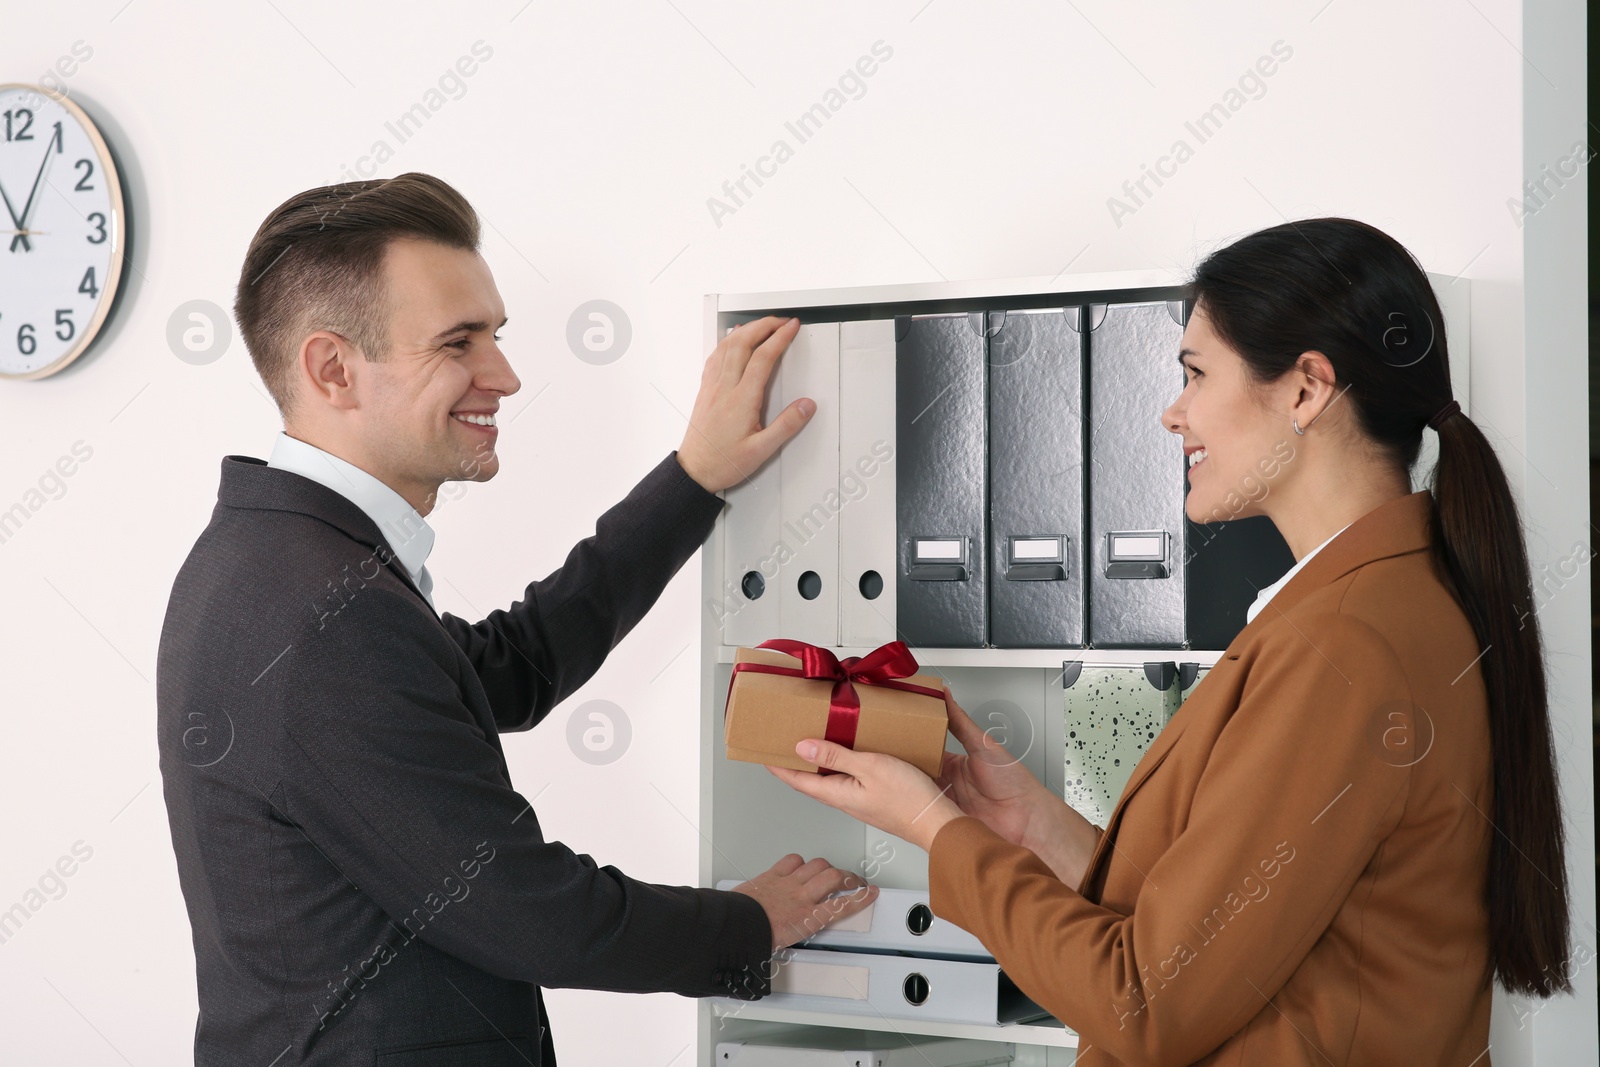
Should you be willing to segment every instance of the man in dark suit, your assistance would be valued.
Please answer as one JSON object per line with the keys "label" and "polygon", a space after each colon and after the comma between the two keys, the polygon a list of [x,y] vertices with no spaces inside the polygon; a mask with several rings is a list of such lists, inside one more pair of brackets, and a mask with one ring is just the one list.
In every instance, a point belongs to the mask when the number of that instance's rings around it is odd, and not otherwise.
{"label": "man in dark suit", "polygon": [[724,490],[754,471],[805,424],[815,405],[801,399],[763,428],[758,415],[769,373],[796,332],[795,322],[769,319],[737,328],[709,356],[684,443],[655,467],[548,578],[528,585],[522,600],[475,623],[434,611],[425,560],[433,536],[424,519],[447,480],[486,481],[496,473],[494,411],[520,384],[496,342],[505,309],[478,247],[478,217],[453,188],[423,174],[303,192],[276,209],[255,234],[242,271],[235,311],[255,365],[286,419],[270,460],[224,457],[217,507],[174,582],[158,655],[158,728],[165,801],[194,942],[200,1011],[195,1038],[196,1064],[552,1065],[555,1061],[539,986],[758,998],[770,990],[770,955],[822,923],[862,909],[876,893],[842,870],[792,855],[732,892],[644,883],[545,838],[529,802],[512,787],[498,734],[529,729],[593,674],[710,532]]}

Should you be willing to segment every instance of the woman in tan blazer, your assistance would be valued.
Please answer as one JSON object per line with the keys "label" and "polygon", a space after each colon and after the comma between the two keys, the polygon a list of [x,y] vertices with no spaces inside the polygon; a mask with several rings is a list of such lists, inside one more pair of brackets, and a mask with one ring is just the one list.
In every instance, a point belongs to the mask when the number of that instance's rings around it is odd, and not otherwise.
{"label": "woman in tan blazer", "polygon": [[[978,936],[1022,989],[1080,1035],[1080,1067],[1127,1064],[1325,1065],[1329,1064],[1488,1065],[1491,979],[1522,995],[1569,991],[1566,868],[1535,603],[1517,509],[1492,445],[1452,399],[1442,315],[1426,276],[1406,250],[1382,232],[1349,219],[1315,219],[1263,230],[1211,255],[1197,270],[1180,354],[1186,383],[1162,421],[1201,460],[1190,468],[1186,514],[1200,524],[1267,514],[1298,559],[1287,581],[1263,591],[1249,621],[1141,758],[1103,832],[1047,790],[946,695],[952,730],[967,754],[948,754],[938,782],[896,759],[809,740],[796,750],[839,775],[772,770],[797,789],[929,850],[930,908]],[[1440,455],[1429,491],[1409,491],[1425,424],[1439,431]]]}

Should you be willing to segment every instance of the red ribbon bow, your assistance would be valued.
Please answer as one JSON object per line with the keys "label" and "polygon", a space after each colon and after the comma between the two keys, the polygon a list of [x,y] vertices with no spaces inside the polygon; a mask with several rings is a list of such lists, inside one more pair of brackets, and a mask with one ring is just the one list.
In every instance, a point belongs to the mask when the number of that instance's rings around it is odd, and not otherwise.
{"label": "red ribbon bow", "polygon": [[[764,642],[756,647],[791,655],[800,661],[800,668],[745,662],[734,663],[733,676],[743,671],[833,681],[825,739],[853,750],[860,716],[860,701],[854,687],[856,683],[897,689],[939,699],[943,698],[943,691],[899,680],[915,675],[920,666],[902,641],[889,642],[863,657],[850,656],[840,660],[828,649],[793,640],[775,639]],[[818,768],[821,774],[838,773],[825,768]]]}

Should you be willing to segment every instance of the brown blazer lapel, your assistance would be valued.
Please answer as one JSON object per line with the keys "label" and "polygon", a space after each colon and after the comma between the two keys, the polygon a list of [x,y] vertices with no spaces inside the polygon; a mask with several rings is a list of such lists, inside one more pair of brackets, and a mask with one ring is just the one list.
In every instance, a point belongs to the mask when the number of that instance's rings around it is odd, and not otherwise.
{"label": "brown blazer lapel", "polygon": [[1120,821],[1123,810],[1129,799],[1169,754],[1189,721],[1181,705],[1179,710],[1157,736],[1141,758],[1120,797],[1097,844],[1076,891],[1084,895],[1087,886],[1099,868],[1106,850],[1110,847]]}
{"label": "brown blazer lapel", "polygon": [[[1257,638],[1262,628],[1286,616],[1293,607],[1310,593],[1375,560],[1428,548],[1434,503],[1430,491],[1421,490],[1386,502],[1355,521],[1316,555],[1272,597],[1254,619],[1237,634],[1211,671],[1221,669],[1231,660],[1239,660],[1239,649]],[[1192,717],[1184,713],[1190,701],[1200,692],[1198,686],[1144,753],[1124,789],[1076,889],[1084,895],[1111,847],[1126,804],[1170,753]]]}

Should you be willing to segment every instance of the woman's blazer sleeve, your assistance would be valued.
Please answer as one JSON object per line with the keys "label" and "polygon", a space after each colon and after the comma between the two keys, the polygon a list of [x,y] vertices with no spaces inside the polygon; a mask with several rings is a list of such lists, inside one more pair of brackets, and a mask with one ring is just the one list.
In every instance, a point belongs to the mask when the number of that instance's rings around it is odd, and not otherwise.
{"label": "woman's blazer sleeve", "polygon": [[[1399,822],[1407,799],[1411,772],[1382,749],[1384,725],[1412,712],[1404,668],[1387,642],[1365,621],[1325,612],[1278,626],[1250,667],[1237,708],[1215,741],[1195,790],[1187,822],[1165,853],[1146,871],[1131,915],[1092,903],[1061,881],[1030,851],[1007,843],[973,817],[955,819],[939,831],[930,849],[930,907],[978,936],[1022,989],[1092,1044],[1123,1060],[1145,1064],[1187,1064],[1209,1053],[1264,1009],[1325,931],[1381,842]],[[1139,832],[1124,818],[1120,836]]]}

